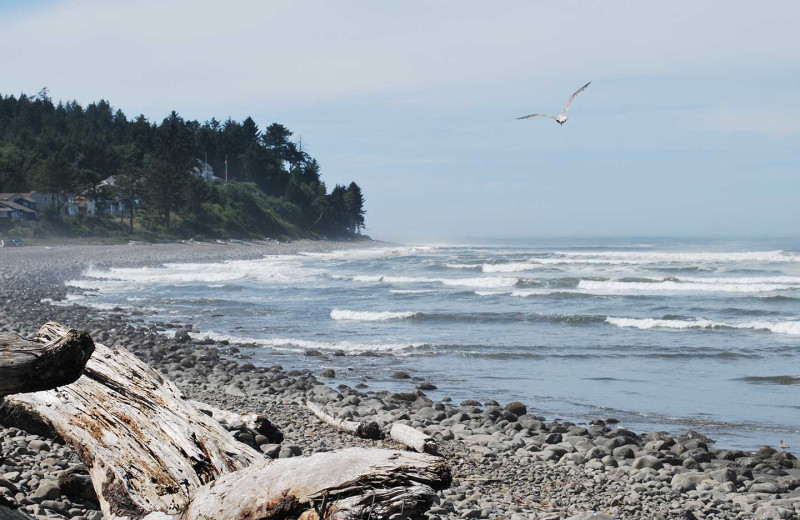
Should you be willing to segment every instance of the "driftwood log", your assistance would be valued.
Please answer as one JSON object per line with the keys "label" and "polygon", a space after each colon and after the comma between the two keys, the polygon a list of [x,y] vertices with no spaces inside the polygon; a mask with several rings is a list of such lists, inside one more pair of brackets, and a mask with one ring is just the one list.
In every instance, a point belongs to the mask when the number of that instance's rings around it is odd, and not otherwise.
{"label": "driftwood log", "polygon": [[64,329],[63,333],[54,337],[42,336],[40,341],[30,341],[14,334],[0,333],[0,397],[12,394],[47,390],[72,383],[80,377],[86,363],[94,350],[94,345],[88,333]]}
{"label": "driftwood log", "polygon": [[380,427],[377,423],[372,421],[366,422],[359,422],[336,418],[325,412],[323,408],[319,405],[307,400],[307,407],[322,421],[336,429],[347,432],[362,438],[377,440],[383,438],[383,433]]}
{"label": "driftwood log", "polygon": [[[298,458],[269,461],[247,445],[238,442],[216,421],[185,400],[176,385],[123,349],[112,349],[98,343],[81,379],[70,385],[54,390],[9,396],[3,404],[3,414],[29,415],[46,424],[72,446],[88,469],[104,515],[111,520],[250,520],[274,518],[333,519],[386,519],[399,513],[408,518],[419,518],[432,502],[435,491],[450,484],[449,466],[441,458],[393,450],[353,449]],[[70,334],[66,327],[50,323],[41,328],[40,341],[51,341]]]}
{"label": "driftwood log", "polygon": [[412,427],[399,423],[394,423],[390,431],[390,435],[393,440],[409,447],[420,453],[436,454],[438,451],[437,443],[429,436]]}

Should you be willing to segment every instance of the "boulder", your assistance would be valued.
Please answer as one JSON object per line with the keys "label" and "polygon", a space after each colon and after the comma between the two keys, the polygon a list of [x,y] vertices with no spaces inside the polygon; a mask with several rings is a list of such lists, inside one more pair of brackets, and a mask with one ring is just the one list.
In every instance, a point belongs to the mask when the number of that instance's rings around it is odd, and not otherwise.
{"label": "boulder", "polygon": [[644,455],[639,457],[634,460],[631,467],[638,470],[638,469],[649,468],[656,470],[663,468],[663,464],[657,457],[648,455]]}
{"label": "boulder", "polygon": [[527,414],[527,407],[522,403],[517,401],[506,404],[504,408],[506,411],[510,412],[519,417],[520,416]]}

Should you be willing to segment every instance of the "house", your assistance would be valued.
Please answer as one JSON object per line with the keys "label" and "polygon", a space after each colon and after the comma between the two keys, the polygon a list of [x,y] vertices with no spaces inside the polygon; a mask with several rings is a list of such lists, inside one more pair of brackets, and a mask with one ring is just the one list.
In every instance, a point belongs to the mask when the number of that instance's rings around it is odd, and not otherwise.
{"label": "house", "polygon": [[62,211],[64,216],[74,216],[80,214],[94,216],[96,213],[96,205],[94,201],[87,197],[78,195],[74,196],[69,196],[64,205]]}
{"label": "house", "polygon": [[32,198],[30,193],[0,193],[0,219],[33,220],[38,217],[37,202]]}
{"label": "house", "polygon": [[203,160],[197,159],[197,165],[193,167],[190,171],[191,174],[196,177],[204,180],[207,182],[224,182],[224,180],[214,175],[214,170],[212,166]]}

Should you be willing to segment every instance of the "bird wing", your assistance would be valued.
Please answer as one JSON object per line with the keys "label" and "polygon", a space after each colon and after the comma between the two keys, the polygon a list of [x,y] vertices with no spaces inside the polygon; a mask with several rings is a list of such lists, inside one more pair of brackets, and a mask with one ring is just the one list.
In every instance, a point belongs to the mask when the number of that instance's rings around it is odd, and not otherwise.
{"label": "bird wing", "polygon": [[546,117],[554,119],[556,119],[556,117],[548,114],[531,114],[526,116],[518,117],[517,120],[532,118],[541,117]]}
{"label": "bird wing", "polygon": [[590,85],[591,81],[590,81],[575,92],[572,95],[569,99],[564,109],[563,113],[566,114],[567,111],[574,99],[584,90]]}

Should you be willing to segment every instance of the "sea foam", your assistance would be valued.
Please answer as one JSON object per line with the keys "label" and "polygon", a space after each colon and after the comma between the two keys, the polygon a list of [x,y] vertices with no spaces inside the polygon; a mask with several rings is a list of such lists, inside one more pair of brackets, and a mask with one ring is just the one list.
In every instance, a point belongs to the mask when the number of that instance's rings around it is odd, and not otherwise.
{"label": "sea foam", "polygon": [[627,327],[643,329],[654,329],[658,328],[673,329],[734,329],[759,330],[791,335],[800,335],[800,321],[787,321],[777,322],[755,321],[736,323],[709,320],[700,318],[691,320],[672,320],[645,318],[641,319],[635,318],[623,318],[607,317],[606,322],[621,327]]}
{"label": "sea foam", "polygon": [[335,309],[331,311],[330,316],[333,320],[375,321],[381,321],[401,319],[411,318],[420,314],[412,312],[397,312],[385,311],[381,312],[369,311],[358,311]]}

